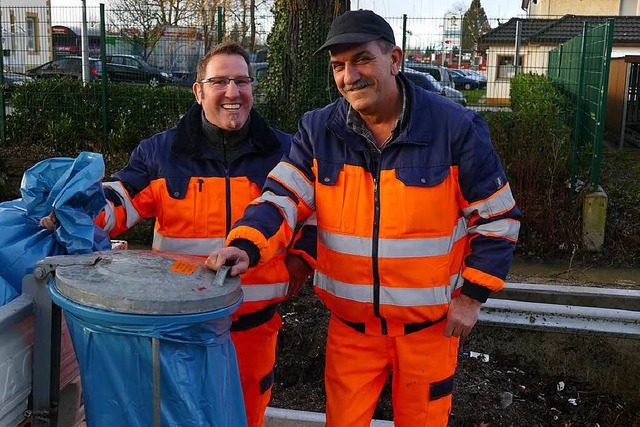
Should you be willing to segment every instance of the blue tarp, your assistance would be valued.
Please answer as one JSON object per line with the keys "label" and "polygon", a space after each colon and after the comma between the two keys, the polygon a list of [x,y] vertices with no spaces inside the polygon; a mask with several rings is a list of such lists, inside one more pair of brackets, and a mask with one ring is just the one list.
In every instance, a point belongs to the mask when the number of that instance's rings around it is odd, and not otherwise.
{"label": "blue tarp", "polygon": [[229,334],[232,313],[239,307],[241,299],[231,306],[204,313],[180,315],[132,315],[99,310],[76,303],[61,295],[52,284],[50,290],[53,301],[63,309],[71,335],[80,368],[87,425],[98,427],[111,427],[116,426],[145,427],[153,425],[153,385],[152,338],[159,339],[160,367],[160,410],[162,426],[183,427],[217,426],[222,427],[245,427],[246,419],[235,351]]}
{"label": "blue tarp", "polygon": [[[0,279],[0,306],[5,304],[22,292],[22,278],[27,274],[31,273],[36,262],[48,256],[56,255],[89,253],[94,251],[111,249],[108,234],[98,227],[94,226],[93,220],[106,204],[101,182],[104,175],[104,161],[100,154],[83,152],[76,159],[68,158],[52,158],[39,162],[24,173],[20,190],[22,198],[16,200],[0,203]],[[48,230],[40,226],[39,220],[53,211],[57,217],[58,225],[54,230]]]}

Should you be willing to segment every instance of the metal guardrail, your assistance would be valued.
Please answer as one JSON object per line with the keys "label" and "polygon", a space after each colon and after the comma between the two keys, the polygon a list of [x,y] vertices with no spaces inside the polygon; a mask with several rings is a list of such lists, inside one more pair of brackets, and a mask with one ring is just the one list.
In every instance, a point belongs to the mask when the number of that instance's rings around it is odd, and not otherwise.
{"label": "metal guardrail", "polygon": [[578,286],[507,283],[501,293],[493,294],[483,306],[479,318],[479,322],[491,325],[572,333],[591,333],[628,338],[640,339],[640,291]]}

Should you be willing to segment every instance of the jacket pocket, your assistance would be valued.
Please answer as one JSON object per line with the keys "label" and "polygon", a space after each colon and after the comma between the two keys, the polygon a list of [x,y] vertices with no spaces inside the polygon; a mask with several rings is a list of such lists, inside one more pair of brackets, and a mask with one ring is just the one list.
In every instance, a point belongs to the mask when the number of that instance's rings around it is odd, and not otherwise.
{"label": "jacket pocket", "polygon": [[318,224],[322,228],[343,233],[354,233],[358,213],[358,200],[363,177],[361,168],[352,166],[348,171],[342,163],[323,162],[319,160],[316,190],[316,208]]}
{"label": "jacket pocket", "polygon": [[420,187],[432,187],[442,183],[446,177],[450,174],[450,166],[434,166],[432,167],[414,167],[400,168],[396,170],[396,175],[397,179],[407,186]]}
{"label": "jacket pocket", "polygon": [[166,180],[167,191],[169,196],[173,199],[180,200],[185,198],[191,177],[177,177],[179,178],[167,177]]}
{"label": "jacket pocket", "polygon": [[431,167],[412,167],[396,169],[396,177],[399,186],[398,193],[400,201],[402,228],[402,233],[408,235],[415,235],[441,237],[450,235],[458,217],[459,207],[456,196],[457,188],[457,181],[452,177],[450,166],[435,166]]}

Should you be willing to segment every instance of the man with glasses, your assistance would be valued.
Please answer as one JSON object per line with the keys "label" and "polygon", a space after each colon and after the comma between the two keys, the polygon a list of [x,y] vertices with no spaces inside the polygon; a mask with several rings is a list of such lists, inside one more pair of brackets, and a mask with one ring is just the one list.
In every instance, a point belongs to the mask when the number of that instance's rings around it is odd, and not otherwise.
{"label": "man with glasses", "polygon": [[[155,217],[153,250],[205,256],[217,248],[222,248],[227,234],[252,200],[258,197],[268,174],[290,148],[290,135],[270,128],[253,107],[252,80],[248,56],[239,44],[230,42],[217,45],[200,60],[197,67],[197,81],[192,85],[196,102],[175,127],[142,141],[132,154],[126,167],[114,175],[112,182],[105,182],[105,191],[109,204],[97,222],[113,236],[125,231],[142,218]],[[288,248],[269,262],[241,277],[244,301],[233,319],[231,334],[236,350],[249,426],[263,427],[264,412],[271,396],[277,337],[282,321],[276,310],[276,304],[300,289],[313,269],[316,244],[315,225],[304,225]]]}

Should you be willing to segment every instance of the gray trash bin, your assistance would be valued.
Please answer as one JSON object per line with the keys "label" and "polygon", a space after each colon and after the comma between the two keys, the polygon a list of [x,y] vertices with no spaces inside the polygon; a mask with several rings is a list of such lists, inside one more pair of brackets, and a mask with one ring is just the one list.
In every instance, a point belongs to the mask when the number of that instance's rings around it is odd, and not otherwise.
{"label": "gray trash bin", "polygon": [[55,280],[50,287],[51,299],[63,309],[71,335],[81,372],[86,418],[89,426],[219,426],[246,426],[246,420],[235,352],[230,336],[231,316],[243,300],[239,278],[218,276],[203,267],[203,258],[147,251],[116,251],[69,257],[55,269]]}

